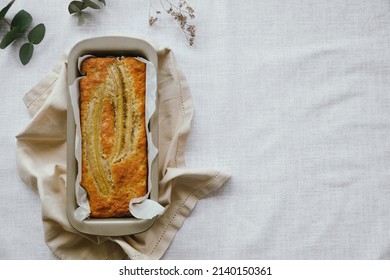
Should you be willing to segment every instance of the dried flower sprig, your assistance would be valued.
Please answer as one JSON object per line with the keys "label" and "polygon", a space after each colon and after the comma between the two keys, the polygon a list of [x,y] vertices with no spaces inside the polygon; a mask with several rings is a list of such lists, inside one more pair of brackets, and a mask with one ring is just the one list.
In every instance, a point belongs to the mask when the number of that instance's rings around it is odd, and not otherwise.
{"label": "dried flower sprig", "polygon": [[[159,4],[162,7],[159,9],[155,8],[152,3],[153,0],[149,0],[150,4],[149,11],[149,19],[148,21],[150,26],[154,25],[158,20],[161,13],[160,9],[165,11],[167,15],[171,16],[178,24],[184,34],[186,39],[190,46],[194,45],[195,38],[196,34],[196,28],[194,24],[190,24],[189,21],[195,18],[195,11],[186,0],[158,0]],[[74,0],[69,3],[68,8],[68,13],[78,16],[78,25],[84,25],[84,9],[91,9],[98,10],[106,6],[106,0]]]}
{"label": "dried flower sprig", "polygon": [[[192,46],[194,43],[196,35],[196,28],[194,24],[189,24],[189,20],[195,19],[195,11],[186,0],[178,0],[176,4],[173,3],[169,0],[160,0],[159,2],[163,10],[169,15],[176,21],[183,32],[190,46]],[[149,25],[151,26],[155,24],[161,14],[160,10],[155,8],[152,3],[152,0],[150,0],[149,17]]]}

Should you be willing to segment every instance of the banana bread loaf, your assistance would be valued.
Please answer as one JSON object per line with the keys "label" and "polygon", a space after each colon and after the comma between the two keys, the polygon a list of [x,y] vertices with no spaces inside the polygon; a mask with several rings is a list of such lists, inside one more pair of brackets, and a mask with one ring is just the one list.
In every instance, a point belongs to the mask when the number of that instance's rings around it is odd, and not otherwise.
{"label": "banana bread loaf", "polygon": [[147,192],[147,145],[145,125],[145,96],[146,64],[130,57],[121,58],[109,57],[91,57],[84,60],[81,66],[81,71],[86,74],[80,81],[80,109],[82,156],[82,164],[81,185],[87,191],[91,212],[91,217],[100,218],[130,216],[129,203],[132,198],[144,196]]}

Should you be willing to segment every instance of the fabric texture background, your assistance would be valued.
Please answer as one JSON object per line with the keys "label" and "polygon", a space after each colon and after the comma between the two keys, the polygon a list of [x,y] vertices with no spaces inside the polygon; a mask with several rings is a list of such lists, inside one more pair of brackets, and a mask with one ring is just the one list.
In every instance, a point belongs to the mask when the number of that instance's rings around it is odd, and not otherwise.
{"label": "fabric texture background", "polygon": [[159,203],[167,209],[147,231],[130,236],[112,237],[94,236],[80,233],[72,227],[67,219],[66,210],[66,121],[67,73],[66,60],[62,62],[30,91],[25,96],[24,101],[32,118],[26,127],[17,137],[17,161],[21,178],[38,192],[42,205],[42,218],[44,225],[46,242],[55,255],[61,259],[121,259],[125,257],[132,259],[158,259],[162,257],[184,220],[195,206],[198,200],[220,187],[230,177],[222,172],[209,169],[191,169],[185,167],[184,153],[187,137],[190,130],[193,108],[189,89],[183,74],[175,62],[172,51],[168,49],[161,49],[158,53],[159,60],[158,75],[159,149],[159,170],[162,180],[159,192]]}
{"label": "fabric texture background", "polygon": [[196,37],[194,46],[189,47],[175,21],[163,12],[154,26],[148,26],[149,1],[125,0],[107,1],[107,8],[88,14],[84,26],[77,26],[77,18],[67,14],[68,1],[40,0],[38,6],[36,1],[17,1],[9,12],[10,17],[22,8],[34,15],[34,23],[43,22],[47,27],[45,39],[36,47],[31,62],[24,67],[18,60],[18,43],[0,51],[0,82],[1,86],[0,119],[0,214],[0,258],[30,259],[52,259],[52,254],[44,242],[40,199],[17,175],[15,159],[15,135],[31,120],[22,101],[25,93],[50,70],[64,51],[82,39],[106,35],[140,36],[172,49],[190,88],[194,115],[185,147],[185,164],[196,169],[205,167],[228,172],[232,176],[222,187],[200,200],[181,226],[161,259],[390,259],[390,42],[390,0],[273,0],[219,1],[187,0],[195,10]]}

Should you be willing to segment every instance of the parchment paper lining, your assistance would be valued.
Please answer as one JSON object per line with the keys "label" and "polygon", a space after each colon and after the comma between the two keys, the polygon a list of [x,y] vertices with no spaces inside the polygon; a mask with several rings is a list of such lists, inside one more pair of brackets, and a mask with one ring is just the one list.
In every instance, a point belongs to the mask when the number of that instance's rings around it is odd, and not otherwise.
{"label": "parchment paper lining", "polygon": [[[146,195],[142,197],[132,199],[129,203],[130,212],[135,218],[142,219],[150,219],[164,212],[164,208],[154,200],[148,199],[152,187],[151,172],[151,166],[156,157],[158,150],[152,142],[152,134],[149,128],[149,122],[156,110],[157,78],[156,69],[152,63],[140,57],[136,57],[134,58],[146,64],[146,92],[145,123],[147,132],[148,158],[148,191]],[[73,109],[76,127],[75,144],[75,156],[78,163],[78,169],[75,186],[76,201],[79,207],[75,211],[75,218],[81,221],[89,217],[90,213],[90,208],[85,189],[80,185],[81,179],[81,138],[79,96],[79,82],[84,76],[80,76],[70,87],[70,96]],[[90,55],[86,55],[79,58],[78,63],[79,72],[84,75],[80,69],[83,60],[92,56]]]}

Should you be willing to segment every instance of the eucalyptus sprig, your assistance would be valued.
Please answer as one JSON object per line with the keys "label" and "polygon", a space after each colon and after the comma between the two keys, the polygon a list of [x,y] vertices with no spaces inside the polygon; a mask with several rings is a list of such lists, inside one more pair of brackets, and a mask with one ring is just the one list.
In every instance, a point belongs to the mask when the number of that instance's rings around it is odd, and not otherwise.
{"label": "eucalyptus sprig", "polygon": [[88,8],[90,8],[96,10],[101,9],[103,5],[106,6],[106,1],[104,0],[96,0],[100,3],[95,2],[91,0],[84,0],[80,1],[72,1],[68,6],[68,10],[70,14],[75,14],[78,18],[78,26],[83,25],[85,21],[84,16],[84,10]]}
{"label": "eucalyptus sprig", "polygon": [[0,20],[6,23],[9,27],[9,31],[6,32],[0,42],[0,49],[4,49],[16,40],[19,39],[24,39],[25,43],[20,47],[19,53],[19,57],[22,64],[25,65],[31,60],[34,50],[34,45],[40,44],[45,35],[45,25],[41,23],[33,27],[29,32],[28,30],[33,20],[32,16],[28,12],[24,10],[20,10],[13,18],[10,23],[5,17],[7,13],[15,1],[16,0],[11,0],[0,12]]}

